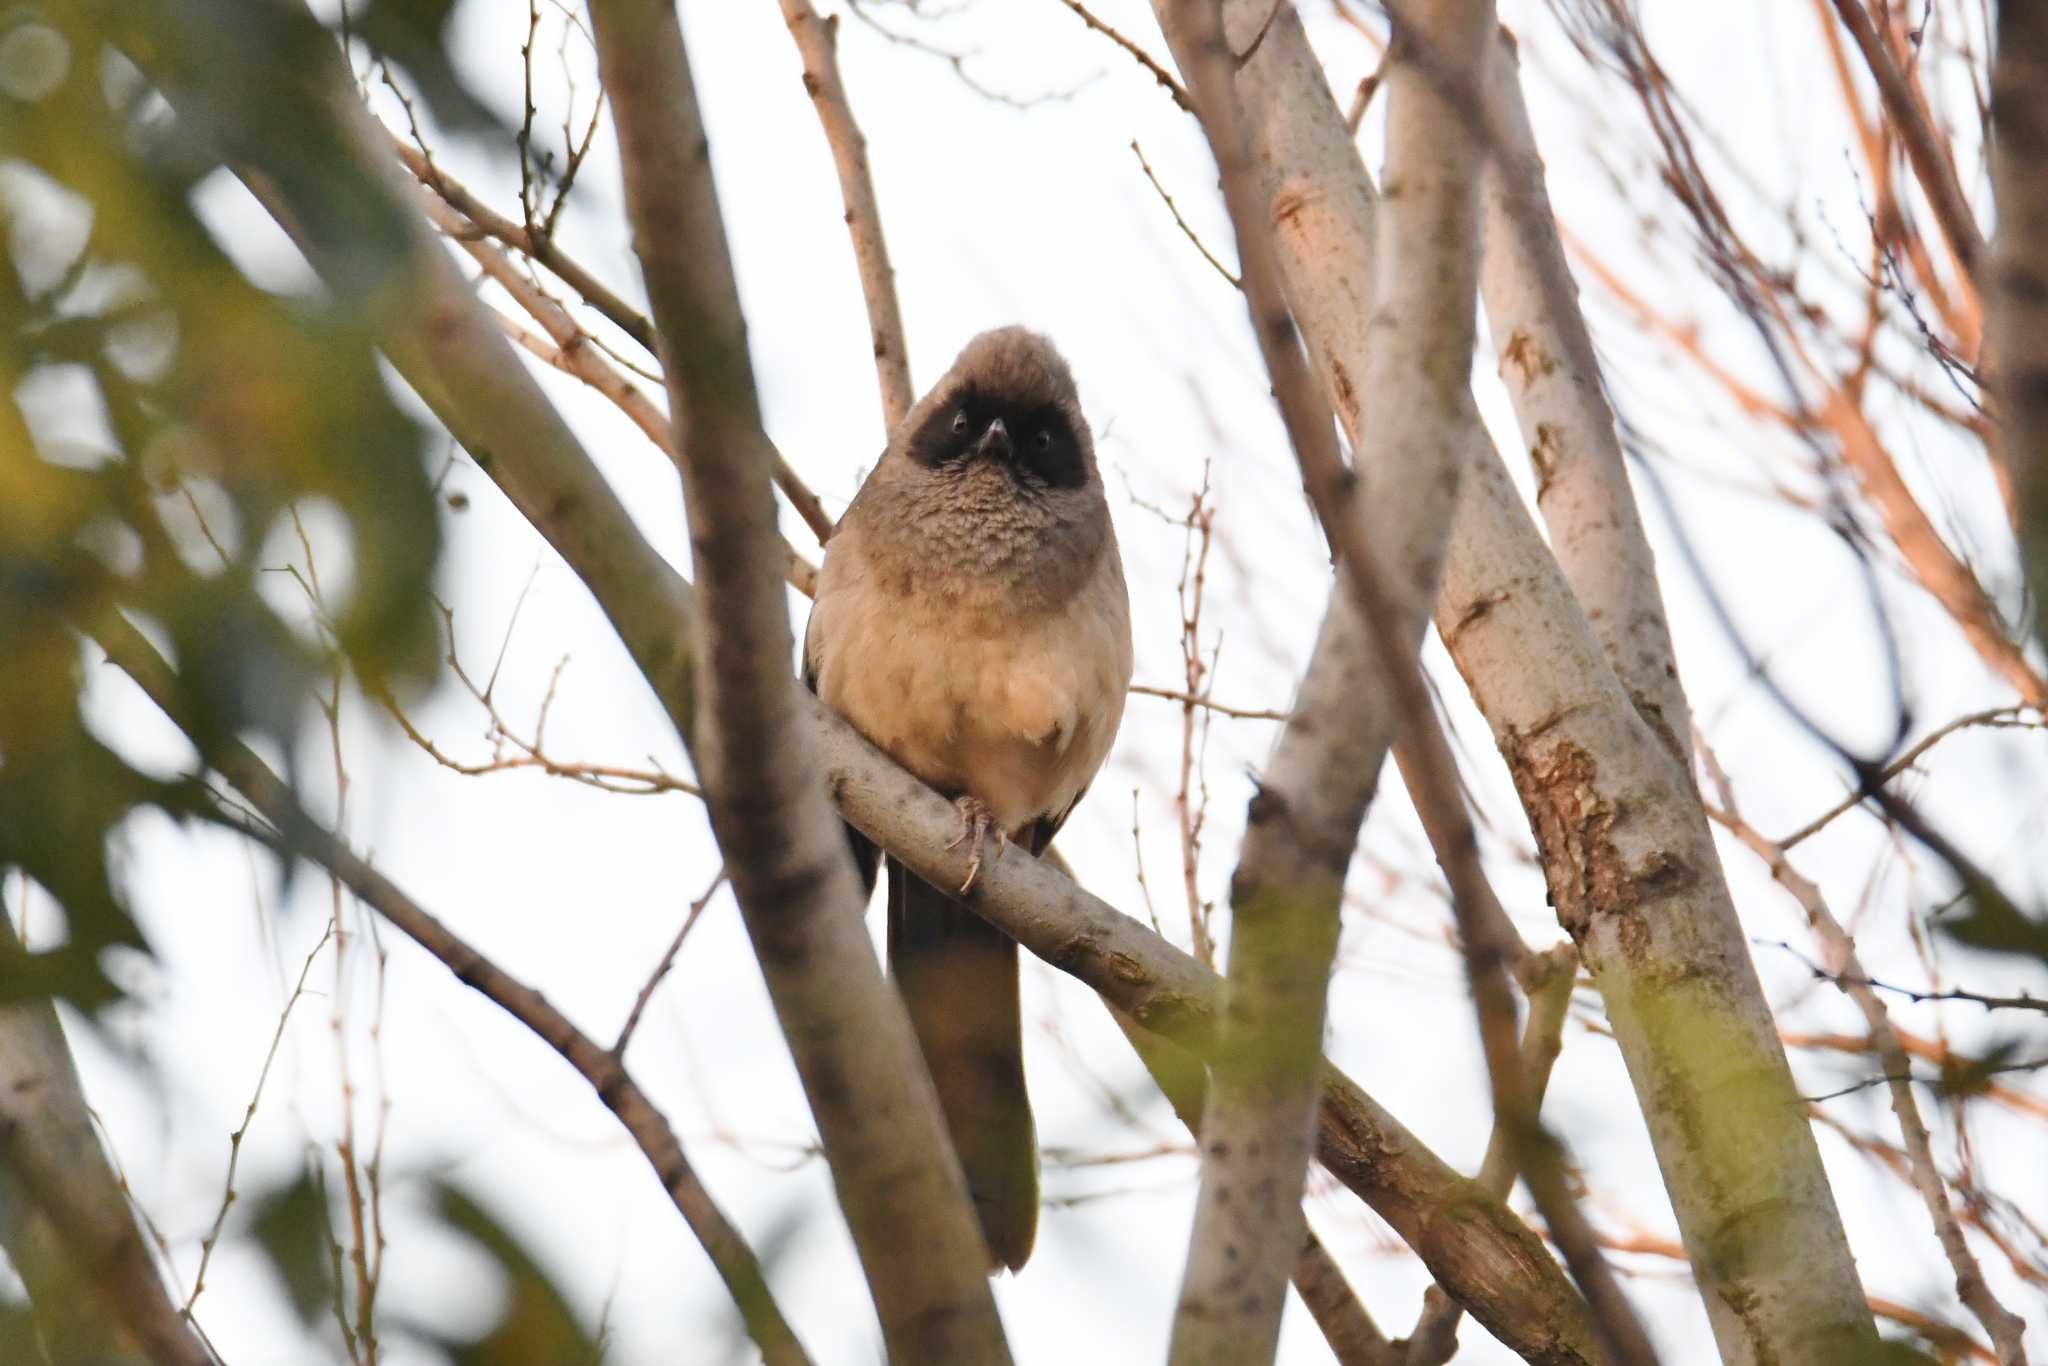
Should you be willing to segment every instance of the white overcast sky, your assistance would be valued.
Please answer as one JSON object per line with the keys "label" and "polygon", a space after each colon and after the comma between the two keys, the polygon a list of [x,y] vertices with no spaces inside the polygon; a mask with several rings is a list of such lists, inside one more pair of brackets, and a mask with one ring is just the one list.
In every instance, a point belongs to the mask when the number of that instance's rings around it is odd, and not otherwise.
{"label": "white overcast sky", "polygon": [[[920,387],[979,329],[1019,320],[1049,333],[1072,360],[1098,440],[1134,599],[1139,680],[1177,687],[1180,536],[1139,502],[1182,511],[1209,462],[1220,512],[1204,642],[1224,641],[1216,695],[1247,706],[1284,706],[1330,577],[1235,293],[1195,256],[1138,169],[1134,138],[1203,239],[1230,255],[1211,164],[1192,124],[1139,68],[1052,0],[984,0],[936,25],[883,16],[961,50],[977,83],[1018,98],[1072,92],[1019,109],[975,93],[942,61],[844,21],[841,62],[868,140]],[[419,1233],[408,1176],[456,1180],[522,1234],[629,1363],[722,1362],[733,1350],[719,1286],[635,1150],[565,1065],[394,933],[379,1026],[369,959],[318,960],[242,1157],[244,1197],[281,1184],[338,1131],[343,1051],[364,1133],[387,1098],[388,1312],[487,1322],[494,1293],[460,1246]],[[718,860],[690,798],[609,796],[529,773],[467,779],[439,768],[354,698],[344,710],[349,835],[418,900],[600,1037],[609,1037]],[[156,957],[112,1036],[154,1061],[153,1077],[74,1029],[88,1088],[131,1182],[189,1278],[284,992],[324,927],[329,889],[310,875],[288,885],[229,838],[138,819],[122,852]],[[835,512],[883,445],[867,332],[834,174],[777,6],[768,0],[684,0],[683,13],[772,437]],[[1196,1166],[1186,1143],[1085,988],[1027,961],[1028,1049],[1050,1200],[1033,1262],[996,1289],[1020,1362],[1160,1360],[1191,1218]],[[634,1043],[633,1068],[676,1124],[707,1186],[759,1248],[780,1244],[771,1274],[784,1308],[821,1364],[876,1362],[879,1341],[788,1061],[729,896],[717,896]],[[1738,424],[1589,288],[1611,385],[1649,439],[1691,541],[1753,648],[1845,737],[1873,744],[1888,732],[1891,700],[1856,564],[1812,519],[1762,495],[1771,479],[1804,488],[1800,450]],[[1474,1168],[1488,1127],[1484,1075],[1427,848],[1390,774],[1369,822],[1332,997],[1330,1054],[1444,1158]],[[464,663],[482,678],[531,579],[497,686],[504,714],[529,725],[556,661],[568,656],[547,732],[557,757],[683,768],[678,743],[583,588],[466,461],[441,580]],[[1735,204],[1769,251],[1782,245],[1755,209],[1786,204],[1860,242],[1859,186],[1811,6],[1743,0],[1723,5],[1646,5],[1651,42],[1756,194]],[[1542,4],[1503,0],[1502,17],[1522,35],[1533,113],[1562,220],[1765,386],[1770,373],[1700,279],[1645,256],[1631,204],[1656,205],[1629,105],[1588,76]],[[1843,792],[1841,772],[1745,675],[1660,511],[1647,509],[1694,712],[1760,828],[1790,830]],[[1173,802],[1179,710],[1135,696],[1116,753],[1060,844],[1096,892],[1138,914],[1132,790],[1147,880],[1169,934],[1187,943]],[[1589,1170],[1600,1220],[1668,1236],[1672,1221],[1616,1051],[1580,1014],[1571,1028],[1545,1113]],[[1954,739],[1915,795],[2012,884],[2039,896],[2044,753],[2037,734]],[[1929,861],[1855,815],[1801,849],[1802,867],[1857,924],[1873,973],[1921,980],[1904,924],[1942,890]],[[1924,1210],[1824,1130],[1821,1140],[1869,1291],[1958,1318]],[[228,1243],[210,1268],[199,1316],[235,1366],[329,1361],[336,1348],[303,1334],[257,1259]],[[687,570],[676,477],[633,427],[565,376],[541,374],[651,540]],[[1440,648],[1429,649],[1496,833],[1487,839],[1498,887],[1532,943],[1557,939],[1507,779]],[[2007,699],[1938,610],[1883,571],[1922,727]],[[1772,997],[1801,1028],[1853,1031],[1857,1018],[1771,941],[1809,944],[1795,906],[1732,844],[1723,855]],[[1388,1335],[1409,1330],[1427,1277],[1356,1200],[1319,1179],[1310,1215]],[[1911,472],[2001,583],[2011,568],[1978,454],[1915,437]],[[1201,890],[1220,901],[1268,722],[1218,720],[1204,768],[1213,797]],[[637,297],[608,126],[561,229],[569,252]],[[470,0],[458,14],[460,66],[493,106],[516,117],[525,4]],[[304,268],[238,188],[219,177],[202,194],[208,218],[264,284],[304,289]],[[1983,1181],[2036,1212],[2048,1201],[2037,1137],[1984,1110],[1970,1134]],[[1697,1298],[1651,1259],[1636,1299],[1673,1366],[1715,1359]],[[132,753],[176,765],[184,747],[138,696],[102,671],[91,684],[94,722]],[[1378,57],[1322,0],[1301,3],[1341,101]],[[509,153],[441,138],[436,157],[501,209],[517,202]],[[414,717],[449,752],[481,758],[484,717],[460,691],[443,687]],[[2048,1309],[1992,1254],[1986,1268],[2048,1355]],[[1097,10],[1163,59],[1164,47],[1142,3],[1102,0]],[[1474,375],[1488,419],[1517,448],[1484,336]],[[1829,1104],[1853,1128],[1896,1134],[1878,1091]],[[1329,1359],[1297,1304],[1282,1336],[1286,1363]],[[332,766],[319,736],[301,754],[310,790],[331,808]],[[1800,1064],[1809,1093],[1867,1075],[1868,1063]],[[1976,987],[2020,985],[1999,966],[1942,950]],[[1988,1038],[1972,1011],[1941,1015],[1959,1047]],[[1462,1362],[1514,1359],[1471,1326]],[[552,57],[540,63],[545,121],[560,119]],[[581,111],[594,88],[585,50],[571,42]],[[1362,131],[1368,166],[1379,163],[1377,117]],[[1901,1020],[1931,1033],[1933,1009],[1902,1008]],[[1116,1119],[1110,1097],[1140,1110],[1142,1129]]]}

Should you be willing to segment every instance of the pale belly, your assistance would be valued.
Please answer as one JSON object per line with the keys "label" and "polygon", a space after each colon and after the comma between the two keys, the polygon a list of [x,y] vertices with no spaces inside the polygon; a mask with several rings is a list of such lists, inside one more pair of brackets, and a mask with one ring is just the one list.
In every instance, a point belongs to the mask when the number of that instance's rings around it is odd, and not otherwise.
{"label": "pale belly", "polygon": [[1078,602],[1044,623],[1005,622],[998,633],[936,622],[900,610],[829,622],[831,647],[821,652],[817,683],[821,698],[914,775],[947,795],[971,795],[986,804],[1003,827],[1014,835],[1039,817],[1063,813],[1085,788],[1105,759],[1120,719],[1132,664],[1127,617]]}

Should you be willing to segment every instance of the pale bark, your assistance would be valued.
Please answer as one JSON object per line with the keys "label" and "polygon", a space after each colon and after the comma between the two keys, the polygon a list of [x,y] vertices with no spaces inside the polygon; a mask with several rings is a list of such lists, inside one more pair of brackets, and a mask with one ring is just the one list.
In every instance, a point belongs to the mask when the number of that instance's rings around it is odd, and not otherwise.
{"label": "pale bark", "polygon": [[[1307,1230],[1288,1276],[1341,1366],[1400,1366],[1398,1356],[1379,1330],[1334,1261],[1313,1231]],[[1172,1041],[1145,1028],[1116,1006],[1109,1006],[1110,1013],[1182,1123],[1200,1143],[1209,1089],[1209,1073],[1202,1060]]]}
{"label": "pale bark", "polygon": [[1536,501],[1557,559],[1610,662],[1645,719],[1681,766],[1689,761],[1691,729],[1688,707],[1678,676],[1653,558],[1628,480],[1614,420],[1549,202],[1541,159],[1523,102],[1513,41],[1503,29],[1494,46],[1486,83],[1488,123],[1495,144],[1483,185],[1485,250],[1480,283],[1501,378],[1509,392],[1536,480]]}
{"label": "pale bark", "polygon": [[[207,1366],[212,1358],[170,1299],[128,1202],[100,1145],[55,1008],[47,999],[0,1006],[0,1244],[28,1289],[41,1342],[53,1366],[87,1361],[112,1366]],[[4,911],[0,909],[0,970],[25,951]]]}
{"label": "pale bark", "polygon": [[692,754],[727,871],[810,1106],[894,1361],[998,1364],[1010,1360],[986,1275],[987,1255],[902,1003],[883,976],[862,920],[865,898],[843,830],[816,777],[809,736],[794,724],[797,693],[789,686],[792,642],[771,473],[774,455],[763,433],[746,334],[693,81],[674,6],[667,0],[592,0],[590,12],[600,72],[617,121],[629,221],[651,304],[676,432],[697,585],[698,704]]}
{"label": "pale bark", "polygon": [[[1470,464],[1437,609],[1438,625],[1508,761],[1540,846],[1561,923],[1573,934],[1605,997],[1724,1356],[1739,1363],[1862,1348],[1875,1334],[1843,1232],[1689,777],[1623,688],[1477,422],[1463,432]],[[1341,414],[1356,433],[1368,353],[1364,283],[1372,278],[1371,189],[1298,27],[1281,15],[1238,77],[1266,181],[1291,302]]]}
{"label": "pale bark", "polygon": [[[1164,27],[1215,156],[1241,263],[1240,285],[1291,443],[1309,485],[1330,508],[1324,519],[1349,573],[1334,591],[1309,671],[1247,812],[1247,829],[1230,890],[1233,916],[1224,1011],[1199,1135],[1203,1169],[1169,1359],[1182,1366],[1269,1361],[1277,1347],[1287,1274],[1305,1238],[1301,1193],[1310,1154],[1328,979],[1337,943],[1343,882],[1397,715],[1389,694],[1358,684],[1413,657],[1424,621],[1420,603],[1402,620],[1392,619],[1366,551],[1365,528],[1337,491],[1349,484],[1332,423],[1297,343],[1249,170],[1218,0],[1171,0]],[[1433,449],[1399,449],[1426,472],[1434,473]],[[1448,518],[1438,515],[1436,542],[1424,548],[1432,573]],[[1429,513],[1397,504],[1389,512]],[[1361,616],[1375,629],[1355,630]]]}
{"label": "pale bark", "polygon": [[837,17],[821,18],[808,0],[780,0],[782,12],[803,61],[803,84],[814,103],[833,156],[868,317],[881,400],[884,431],[894,432],[914,401],[902,319],[868,159],[865,138],[853,116],[836,57]]}
{"label": "pale bark", "polygon": [[2032,595],[2037,633],[2048,637],[2048,10],[2040,4],[2009,0],[1998,6],[1997,54],[1992,77],[1993,150],[1991,164],[1997,219],[1989,294],[1992,382],[2019,491],[2021,558]]}

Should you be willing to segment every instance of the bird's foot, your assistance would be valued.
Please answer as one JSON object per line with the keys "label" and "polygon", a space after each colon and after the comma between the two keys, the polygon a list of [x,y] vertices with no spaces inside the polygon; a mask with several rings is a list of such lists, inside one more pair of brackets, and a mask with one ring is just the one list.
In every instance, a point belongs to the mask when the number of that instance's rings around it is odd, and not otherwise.
{"label": "bird's foot", "polygon": [[1010,842],[1007,832],[986,804],[971,796],[962,796],[954,802],[961,824],[960,834],[944,848],[949,851],[970,840],[970,856],[966,876],[959,889],[959,894],[964,896],[972,887],[982,867],[982,844],[992,830],[996,844],[996,860],[1000,859]]}

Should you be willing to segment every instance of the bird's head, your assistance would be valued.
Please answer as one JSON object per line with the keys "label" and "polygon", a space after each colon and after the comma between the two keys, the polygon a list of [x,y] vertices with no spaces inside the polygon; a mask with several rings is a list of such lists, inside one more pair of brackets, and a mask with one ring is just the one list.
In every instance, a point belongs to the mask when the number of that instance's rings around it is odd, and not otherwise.
{"label": "bird's head", "polygon": [[981,466],[1001,469],[1024,491],[1074,489],[1084,487],[1094,475],[1093,441],[1081,412],[1073,378],[1063,358],[1046,339],[1019,326],[982,333],[970,342],[945,376],[905,419],[904,451],[916,465],[938,472],[969,473]]}

